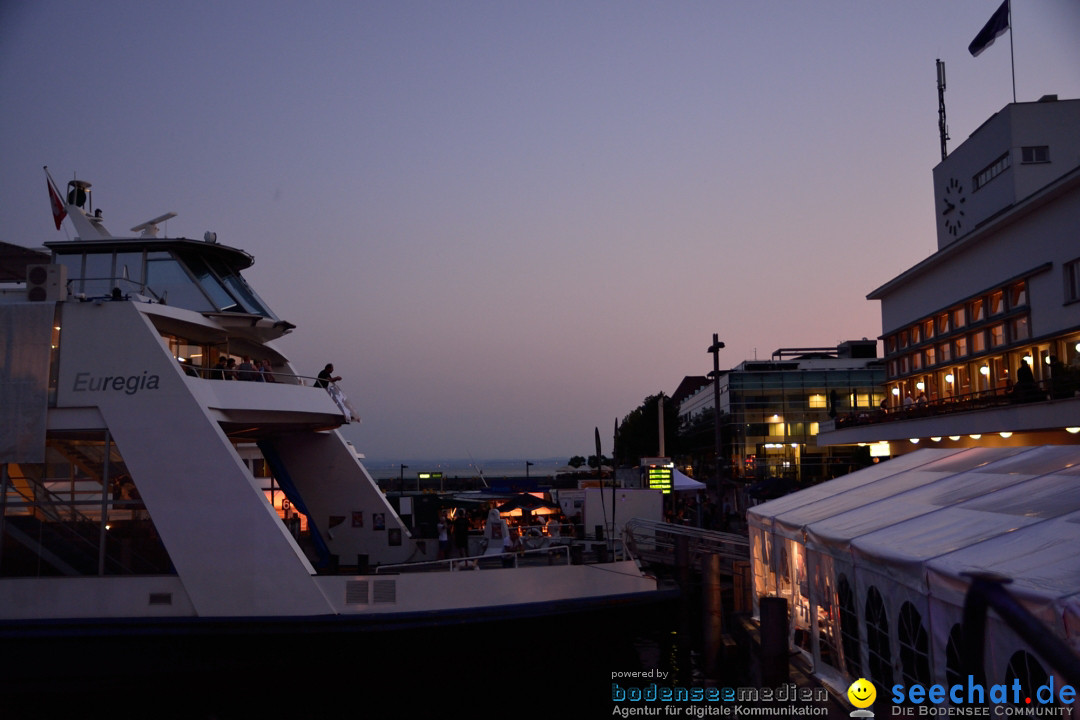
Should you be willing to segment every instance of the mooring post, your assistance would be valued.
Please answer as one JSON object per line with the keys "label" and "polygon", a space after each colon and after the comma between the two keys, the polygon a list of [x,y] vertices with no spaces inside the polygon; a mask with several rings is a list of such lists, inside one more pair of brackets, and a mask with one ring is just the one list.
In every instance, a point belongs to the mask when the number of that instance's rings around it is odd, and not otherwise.
{"label": "mooring post", "polygon": [[761,651],[761,671],[763,687],[778,687],[786,683],[789,677],[788,648],[788,611],[786,598],[764,596],[759,599]]}
{"label": "mooring post", "polygon": [[704,557],[702,561],[703,623],[704,642],[706,657],[706,673],[709,678],[715,677],[720,650],[722,646],[723,624],[723,616],[720,555],[713,553]]}

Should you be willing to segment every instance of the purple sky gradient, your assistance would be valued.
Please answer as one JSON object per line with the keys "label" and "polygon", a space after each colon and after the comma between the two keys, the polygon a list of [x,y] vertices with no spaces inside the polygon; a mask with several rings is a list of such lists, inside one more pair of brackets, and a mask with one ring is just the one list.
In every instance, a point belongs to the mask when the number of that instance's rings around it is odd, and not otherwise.
{"label": "purple sky gradient", "polygon": [[[880,334],[879,308],[865,294],[934,251],[932,167],[939,162],[935,58],[946,61],[951,148],[1012,99],[1008,34],[976,59],[965,48],[1000,3],[996,0],[677,2],[103,2],[0,2],[0,240],[31,246],[66,235],[53,229],[41,165],[62,185],[75,174],[94,183],[94,199],[115,234],[169,210],[168,235],[200,238],[206,229],[257,258],[247,277],[276,313],[299,327],[278,346],[311,375],[332,361],[364,423],[345,432],[368,457],[535,457],[591,453],[594,425],[605,433],[648,394],[673,391],[684,375],[707,373],[712,332],[726,342],[722,367],[791,346],[822,346]],[[1080,6],[1073,0],[1013,0],[1017,99],[1080,98]]]}

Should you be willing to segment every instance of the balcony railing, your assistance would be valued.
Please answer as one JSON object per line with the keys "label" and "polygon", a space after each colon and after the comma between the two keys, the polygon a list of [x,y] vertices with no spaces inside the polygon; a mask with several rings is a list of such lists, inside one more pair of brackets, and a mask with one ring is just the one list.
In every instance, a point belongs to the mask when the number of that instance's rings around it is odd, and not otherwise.
{"label": "balcony railing", "polygon": [[899,407],[889,407],[874,411],[862,411],[836,416],[834,426],[836,430],[853,427],[939,416],[965,412],[1042,402],[1074,396],[1080,389],[1076,379],[1070,376],[1057,381],[1049,380],[1040,381],[1026,389],[1015,388],[983,391],[949,396],[927,401],[918,401]]}
{"label": "balcony railing", "polygon": [[188,376],[211,380],[233,380],[276,383],[307,386],[317,386],[318,378],[277,371],[226,369],[213,367],[209,368],[183,363],[182,367]]}
{"label": "balcony railing", "polygon": [[185,373],[190,377],[233,384],[238,383],[242,384],[246,383],[324,388],[346,422],[360,422],[360,416],[340,387],[335,383],[315,377],[305,376],[275,371],[252,370],[233,368],[222,369],[217,367],[207,368],[184,363],[182,366]]}

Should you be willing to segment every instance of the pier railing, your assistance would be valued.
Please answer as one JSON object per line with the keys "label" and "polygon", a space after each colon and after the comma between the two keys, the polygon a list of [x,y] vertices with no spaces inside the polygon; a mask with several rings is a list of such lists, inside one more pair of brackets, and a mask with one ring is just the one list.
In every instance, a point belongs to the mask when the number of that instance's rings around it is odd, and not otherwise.
{"label": "pier railing", "polygon": [[[649,521],[633,517],[626,525],[625,538],[626,544],[634,555],[646,561],[671,565],[685,563],[697,567],[704,556],[718,555],[726,565],[737,562],[749,561],[749,541],[745,535],[721,532],[663,522]],[[686,557],[680,557],[684,552]]]}
{"label": "pier railing", "polygon": [[1074,687],[1080,686],[1080,657],[1064,642],[1049,632],[1047,628],[1005,589],[1011,579],[988,573],[970,573],[971,583],[965,597],[962,627],[962,644],[963,672],[980,681],[984,676],[984,665],[987,611],[991,609],[1019,636]]}

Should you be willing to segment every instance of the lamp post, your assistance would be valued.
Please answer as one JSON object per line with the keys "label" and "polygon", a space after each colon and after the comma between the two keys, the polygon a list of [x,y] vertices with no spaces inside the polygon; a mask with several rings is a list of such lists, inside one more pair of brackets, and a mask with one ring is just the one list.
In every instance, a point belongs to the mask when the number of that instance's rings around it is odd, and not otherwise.
{"label": "lamp post", "polygon": [[716,458],[715,465],[716,490],[720,492],[720,469],[721,447],[720,409],[719,370],[719,352],[726,345],[718,339],[718,334],[714,333],[712,337],[713,341],[706,352],[713,355],[713,370],[708,376],[712,378],[713,384],[714,414],[714,438]]}
{"label": "lamp post", "polygon": [[529,471],[530,465],[531,467],[534,463],[530,461],[526,461],[525,463],[526,467],[526,477],[527,483],[528,483],[530,475]]}
{"label": "lamp post", "polygon": [[409,467],[403,463],[400,467],[399,482],[399,494],[403,495],[404,487],[403,474],[404,476],[404,470]]}

